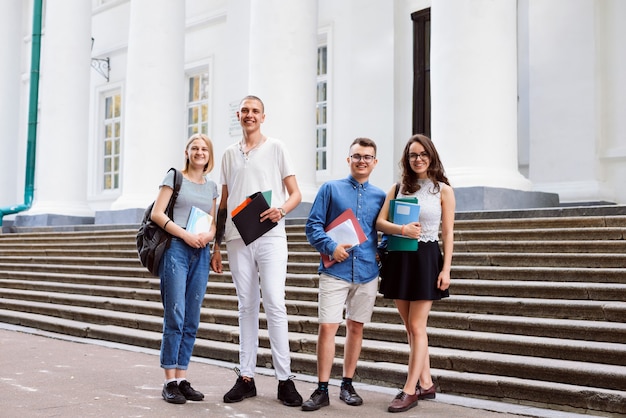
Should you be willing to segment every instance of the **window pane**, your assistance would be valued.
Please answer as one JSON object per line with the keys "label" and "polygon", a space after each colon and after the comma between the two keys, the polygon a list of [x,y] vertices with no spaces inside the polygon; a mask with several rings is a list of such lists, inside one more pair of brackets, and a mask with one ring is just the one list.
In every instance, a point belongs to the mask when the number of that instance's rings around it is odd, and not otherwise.
{"label": "window pane", "polygon": [[207,100],[208,98],[209,84],[208,76],[208,72],[201,74],[199,98],[199,100]]}
{"label": "window pane", "polygon": [[197,100],[197,93],[198,87],[197,78],[195,77],[190,77],[189,80],[189,88],[188,101],[192,102]]}
{"label": "window pane", "polygon": [[104,161],[104,171],[105,173],[109,173],[111,170],[111,158],[105,158]]}
{"label": "window pane", "polygon": [[112,99],[111,97],[107,97],[105,100],[105,106],[104,104],[105,110],[105,119],[110,119],[112,116],[112,112],[111,103]]}
{"label": "window pane", "polygon": [[121,96],[122,95],[118,94],[114,96],[114,105],[113,116],[117,118],[119,118],[121,115]]}
{"label": "window pane", "polygon": [[322,81],[317,84],[317,100],[318,102],[327,100],[327,83],[326,81]]}
{"label": "window pane", "polygon": [[326,152],[324,151],[318,151],[316,155],[316,170],[325,170],[326,168]]}
{"label": "window pane", "polygon": [[325,148],[326,146],[326,129],[324,128],[318,128],[317,133],[317,148]]}
{"label": "window pane", "polygon": [[327,48],[326,46],[322,46],[318,48],[318,56],[317,75],[323,75],[327,74]]}
{"label": "window pane", "polygon": [[110,156],[112,152],[112,142],[110,141],[106,141],[104,144],[104,155],[106,156]]}
{"label": "window pane", "polygon": [[319,104],[317,107],[317,125],[326,124],[326,105],[324,104]]}

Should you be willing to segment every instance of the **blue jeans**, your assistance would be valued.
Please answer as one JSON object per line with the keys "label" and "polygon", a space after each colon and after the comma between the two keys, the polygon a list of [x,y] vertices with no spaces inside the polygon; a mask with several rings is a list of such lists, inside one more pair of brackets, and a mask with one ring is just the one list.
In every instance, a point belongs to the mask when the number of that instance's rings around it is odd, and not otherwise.
{"label": "blue jeans", "polygon": [[187,370],[195,341],[200,319],[200,311],[205,294],[208,280],[210,260],[210,248],[197,249],[189,247],[185,242],[177,238],[173,238],[170,246],[165,252],[160,265],[160,281],[161,297],[164,309],[163,320],[163,334],[160,353],[161,368]]}

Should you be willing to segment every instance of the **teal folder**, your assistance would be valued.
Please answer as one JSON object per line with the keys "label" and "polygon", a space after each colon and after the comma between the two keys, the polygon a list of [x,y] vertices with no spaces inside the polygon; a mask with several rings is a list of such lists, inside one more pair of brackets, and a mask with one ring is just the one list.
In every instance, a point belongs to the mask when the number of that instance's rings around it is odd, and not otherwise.
{"label": "teal folder", "polygon": [[[394,223],[399,224],[406,224],[412,222],[417,222],[419,218],[420,207],[417,198],[412,197],[410,198],[403,198],[391,200],[389,207],[389,220]],[[418,240],[398,235],[390,235],[388,238],[387,251],[417,251],[418,247]]]}

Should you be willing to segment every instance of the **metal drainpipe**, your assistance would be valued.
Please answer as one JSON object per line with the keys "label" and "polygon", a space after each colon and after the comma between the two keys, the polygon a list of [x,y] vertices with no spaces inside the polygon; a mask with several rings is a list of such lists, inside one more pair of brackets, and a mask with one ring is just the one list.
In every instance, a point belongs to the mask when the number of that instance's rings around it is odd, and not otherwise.
{"label": "metal drainpipe", "polygon": [[0,232],[2,225],[3,217],[6,215],[16,213],[30,209],[33,200],[34,190],[34,183],[38,113],[39,72],[40,68],[41,38],[42,14],[42,0],[34,0],[33,11],[33,26],[31,42],[32,46],[31,55],[31,69],[29,103],[29,114],[26,163],[26,172],[25,179],[24,200],[24,204],[0,208]]}

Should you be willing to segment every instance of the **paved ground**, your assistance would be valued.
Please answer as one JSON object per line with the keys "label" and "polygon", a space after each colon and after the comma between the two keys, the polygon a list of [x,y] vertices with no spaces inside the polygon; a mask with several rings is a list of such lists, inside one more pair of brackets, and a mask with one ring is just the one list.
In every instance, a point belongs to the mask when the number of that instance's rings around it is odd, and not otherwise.
{"label": "paved ground", "polygon": [[[230,364],[194,358],[187,374],[194,387],[205,394],[205,401],[176,405],[165,403],[160,396],[164,372],[158,367],[158,352],[129,346],[85,339],[79,339],[0,323],[0,417],[197,417],[201,416],[220,417],[344,417],[358,414],[359,418],[391,416],[385,409],[398,390],[394,389],[354,384],[366,403],[358,408],[349,406],[338,400],[338,386],[331,386],[331,405],[314,412],[304,412],[297,408],[284,407],[276,398],[276,382],[271,371],[259,368],[256,378],[258,397],[234,404],[224,404],[222,398],[237,378]],[[503,418],[521,416],[564,417],[573,415],[533,408],[516,407],[506,404],[438,394],[435,401],[421,401],[417,407],[397,416],[408,417]],[[315,387],[315,377],[296,375],[296,386],[306,400]]]}

